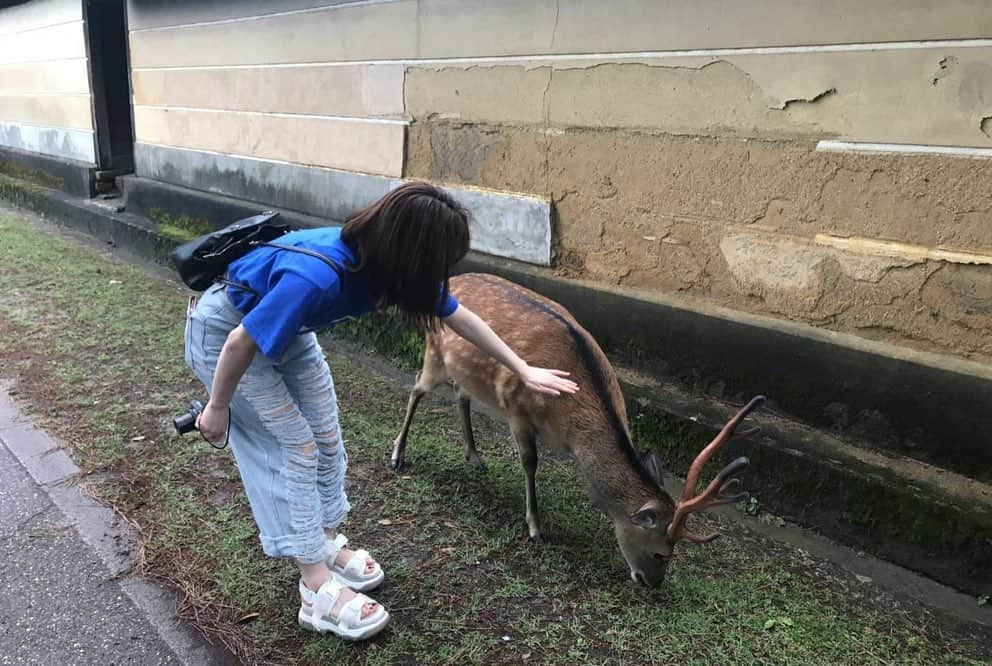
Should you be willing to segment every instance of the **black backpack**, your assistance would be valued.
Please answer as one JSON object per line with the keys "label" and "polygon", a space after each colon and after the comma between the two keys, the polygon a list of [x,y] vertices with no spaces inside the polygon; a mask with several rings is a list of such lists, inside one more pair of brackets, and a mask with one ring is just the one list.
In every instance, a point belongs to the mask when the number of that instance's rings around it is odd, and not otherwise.
{"label": "black backpack", "polygon": [[170,257],[184,283],[193,291],[204,291],[216,282],[226,283],[248,291],[255,291],[244,285],[229,282],[223,277],[230,263],[243,256],[256,247],[265,245],[312,256],[323,261],[341,277],[341,268],[336,262],[321,254],[308,249],[271,242],[293,230],[289,225],[275,222],[280,214],[273,212],[265,212],[258,215],[240,220],[222,229],[203,235],[176,248],[170,253]]}

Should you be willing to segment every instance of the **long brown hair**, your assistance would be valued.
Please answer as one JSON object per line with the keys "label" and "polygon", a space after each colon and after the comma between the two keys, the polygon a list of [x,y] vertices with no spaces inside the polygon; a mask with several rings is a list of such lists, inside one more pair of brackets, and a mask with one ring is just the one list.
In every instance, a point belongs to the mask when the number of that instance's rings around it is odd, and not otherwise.
{"label": "long brown hair", "polygon": [[379,308],[396,307],[410,323],[427,327],[436,326],[438,305],[448,292],[448,282],[453,266],[465,256],[469,248],[468,212],[444,190],[424,182],[410,182],[391,191],[375,203],[353,215],[343,228],[341,238],[356,250],[359,262],[353,271],[368,280],[373,298]]}

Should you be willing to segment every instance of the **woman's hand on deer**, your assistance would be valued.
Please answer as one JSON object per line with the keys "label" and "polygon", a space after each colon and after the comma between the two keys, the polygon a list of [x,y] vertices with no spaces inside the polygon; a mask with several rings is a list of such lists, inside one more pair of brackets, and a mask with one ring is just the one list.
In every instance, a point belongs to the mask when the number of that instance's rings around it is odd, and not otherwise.
{"label": "woman's hand on deer", "polygon": [[539,368],[528,365],[519,375],[527,388],[537,392],[550,395],[573,394],[579,391],[579,387],[575,382],[569,379],[569,373],[561,370]]}
{"label": "woman's hand on deer", "polygon": [[461,305],[443,322],[463,338],[467,340],[517,374],[528,388],[537,392],[550,395],[573,394],[579,390],[578,385],[568,379],[569,373],[564,371],[530,366],[508,347],[485,322],[467,308]]}

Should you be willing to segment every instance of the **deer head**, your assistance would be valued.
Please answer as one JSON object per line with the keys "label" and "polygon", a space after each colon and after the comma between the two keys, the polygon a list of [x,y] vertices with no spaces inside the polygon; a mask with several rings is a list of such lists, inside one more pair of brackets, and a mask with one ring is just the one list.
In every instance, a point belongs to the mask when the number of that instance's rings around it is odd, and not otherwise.
{"label": "deer head", "polygon": [[[656,483],[658,492],[632,515],[615,517],[613,522],[618,542],[631,571],[631,578],[639,585],[652,586],[662,583],[676,544],[682,539],[698,544],[706,543],[718,537],[718,533],[702,537],[689,532],[685,525],[689,514],[744,500],[749,496],[746,492],[733,492],[740,487],[740,479],[731,477],[749,464],[747,457],[738,458],[726,466],[698,496],[696,491],[702,469],[713,455],[734,436],[736,429],[747,416],[764,402],[764,396],[757,396],[738,412],[696,457],[690,467],[681,501],[677,505],[664,489],[659,455],[656,449],[643,458],[642,463]],[[755,428],[739,434],[747,436],[756,432]]]}

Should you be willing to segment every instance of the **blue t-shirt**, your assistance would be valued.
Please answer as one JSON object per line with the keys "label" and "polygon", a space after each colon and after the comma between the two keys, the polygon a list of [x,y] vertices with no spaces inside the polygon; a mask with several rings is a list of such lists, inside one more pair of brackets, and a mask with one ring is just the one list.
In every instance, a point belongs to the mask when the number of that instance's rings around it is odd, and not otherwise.
{"label": "blue t-shirt", "polygon": [[[323,254],[341,267],[341,278],[333,269],[320,259],[297,252],[265,246],[258,247],[228,266],[228,279],[232,282],[246,284],[258,294],[229,286],[228,291],[232,304],[245,315],[242,324],[264,355],[272,359],[280,357],[294,337],[303,329],[317,329],[371,312],[375,307],[367,280],[347,271],[348,267],[356,265],[358,258],[354,250],[340,239],[341,229],[332,226],[291,232],[279,238],[276,242],[308,249]],[[447,317],[457,309],[458,302],[449,293],[443,301],[439,299],[438,316]]]}

